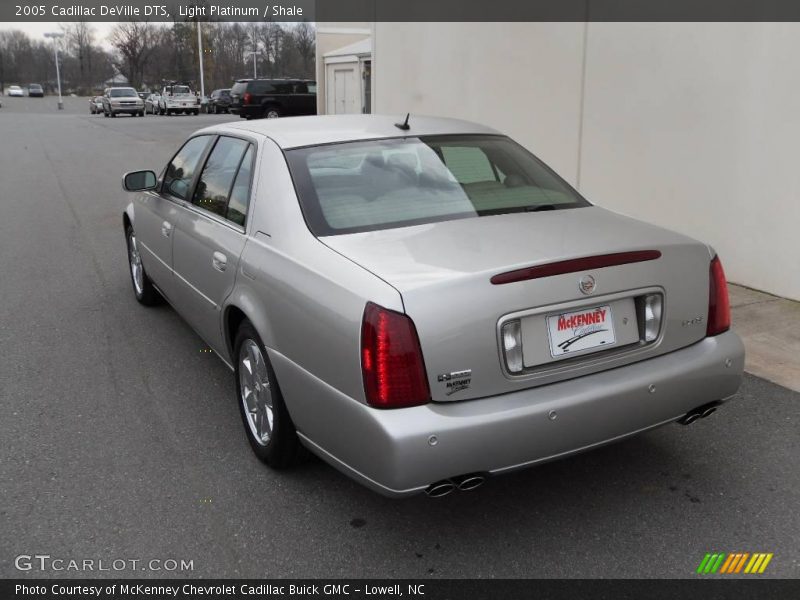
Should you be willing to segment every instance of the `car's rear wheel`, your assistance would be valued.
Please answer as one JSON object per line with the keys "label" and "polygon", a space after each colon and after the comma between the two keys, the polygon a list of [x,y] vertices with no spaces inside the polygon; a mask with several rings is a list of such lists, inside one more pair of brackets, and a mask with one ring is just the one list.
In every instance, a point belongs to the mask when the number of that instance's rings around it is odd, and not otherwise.
{"label": "car's rear wheel", "polygon": [[278,118],[281,116],[281,112],[277,107],[273,106],[268,106],[264,111],[264,117],[269,119]]}
{"label": "car's rear wheel", "polygon": [[258,334],[250,322],[246,320],[239,326],[234,345],[236,394],[242,419],[248,440],[258,458],[273,468],[287,468],[297,463],[303,457],[303,449],[297,436],[295,428],[284,403],[276,378],[264,346]]}
{"label": "car's rear wheel", "polygon": [[135,296],[138,302],[147,306],[152,306],[158,304],[161,298],[160,295],[153,285],[146,273],[142,261],[133,227],[129,225],[126,229],[126,235],[128,255],[129,267],[130,274]]}

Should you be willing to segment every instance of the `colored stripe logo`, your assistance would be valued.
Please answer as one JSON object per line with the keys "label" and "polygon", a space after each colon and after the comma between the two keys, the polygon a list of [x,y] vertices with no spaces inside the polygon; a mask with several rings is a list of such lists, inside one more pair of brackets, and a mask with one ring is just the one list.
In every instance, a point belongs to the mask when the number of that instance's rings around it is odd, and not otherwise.
{"label": "colored stripe logo", "polygon": [[696,573],[701,574],[714,574],[718,573],[723,574],[762,574],[773,557],[773,553],[753,553],[741,552],[739,553],[706,553],[700,564],[697,568]]}

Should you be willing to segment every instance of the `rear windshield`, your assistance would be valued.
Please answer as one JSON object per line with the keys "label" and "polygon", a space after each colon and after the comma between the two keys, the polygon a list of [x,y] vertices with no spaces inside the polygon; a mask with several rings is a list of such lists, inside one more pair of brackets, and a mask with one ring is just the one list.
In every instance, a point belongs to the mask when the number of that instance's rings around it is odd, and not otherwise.
{"label": "rear windshield", "polygon": [[521,146],[504,136],[440,136],[379,140],[310,147],[286,151],[286,155],[306,220],[315,235],[320,236],[377,230],[449,220],[519,212],[568,209],[589,206],[588,202],[540,161]]}
{"label": "rear windshield", "polygon": [[134,89],[128,88],[121,88],[117,89],[112,89],[109,93],[110,97],[137,97],[137,93]]}

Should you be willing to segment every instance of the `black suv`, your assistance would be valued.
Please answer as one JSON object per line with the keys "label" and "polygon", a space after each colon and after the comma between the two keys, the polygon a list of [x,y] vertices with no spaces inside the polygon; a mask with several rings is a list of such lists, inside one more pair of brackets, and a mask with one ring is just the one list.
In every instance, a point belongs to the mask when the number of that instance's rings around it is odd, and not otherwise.
{"label": "black suv", "polygon": [[284,116],[311,115],[317,115],[316,102],[316,81],[293,79],[244,79],[236,81],[231,90],[231,101],[229,109],[232,114],[237,114],[243,118],[276,118]]}

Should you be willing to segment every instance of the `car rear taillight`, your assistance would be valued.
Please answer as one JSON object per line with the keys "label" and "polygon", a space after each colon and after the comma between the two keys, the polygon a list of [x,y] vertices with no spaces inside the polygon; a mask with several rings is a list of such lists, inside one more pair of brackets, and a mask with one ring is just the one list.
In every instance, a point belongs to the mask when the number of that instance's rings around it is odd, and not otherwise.
{"label": "car rear taillight", "polygon": [[710,265],[710,277],[709,302],[707,328],[707,336],[712,336],[720,334],[726,331],[730,328],[731,319],[730,314],[730,305],[726,280],[723,268],[718,256],[715,256]]}
{"label": "car rear taillight", "polygon": [[248,92],[243,95],[243,104],[247,105],[250,104],[252,97],[251,93]]}
{"label": "car rear taillight", "polygon": [[406,407],[424,404],[430,401],[430,392],[418,337],[413,321],[406,315],[386,309],[368,301],[363,317],[361,335],[361,361],[367,404],[378,408],[393,408]]}

